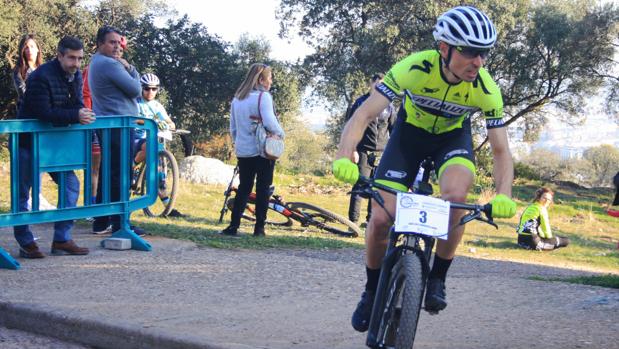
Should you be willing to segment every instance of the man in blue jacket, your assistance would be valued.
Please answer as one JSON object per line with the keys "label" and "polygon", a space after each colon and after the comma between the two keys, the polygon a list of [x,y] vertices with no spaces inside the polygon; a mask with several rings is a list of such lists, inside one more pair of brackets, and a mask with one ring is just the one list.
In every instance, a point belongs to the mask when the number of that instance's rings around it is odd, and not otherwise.
{"label": "man in blue jacket", "polygon": [[[79,70],[83,57],[83,45],[79,39],[67,36],[61,39],[58,45],[56,58],[42,65],[30,75],[27,82],[28,86],[22,104],[18,113],[18,119],[29,119],[34,118],[51,123],[57,126],[65,126],[71,124],[89,124],[95,121],[94,113],[89,109],[84,107],[82,93],[82,78]],[[30,158],[31,150],[31,138],[27,133],[20,136],[19,153],[20,178],[19,199],[20,211],[27,211],[27,202],[32,183],[31,162]],[[89,253],[88,248],[78,247],[71,238],[71,231],[73,224],[73,220],[55,222],[51,253],[55,255],[85,255]],[[20,246],[20,256],[27,258],[42,258],[46,256],[39,250],[29,226],[14,226],[14,235]],[[49,173],[56,184],[60,183],[60,178],[64,173],[66,180],[66,189],[65,193],[66,207],[75,207],[79,194],[79,181],[73,171]]]}

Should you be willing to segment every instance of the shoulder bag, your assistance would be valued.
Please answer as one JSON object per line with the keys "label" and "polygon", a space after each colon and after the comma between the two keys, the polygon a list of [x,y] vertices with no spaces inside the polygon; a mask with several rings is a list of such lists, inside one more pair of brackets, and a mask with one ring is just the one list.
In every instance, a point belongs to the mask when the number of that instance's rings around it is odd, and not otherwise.
{"label": "shoulder bag", "polygon": [[284,153],[284,141],[277,135],[268,131],[263,125],[260,109],[261,103],[261,99],[263,92],[260,92],[258,100],[258,116],[249,116],[255,124],[255,136],[257,145],[261,152],[261,155],[266,158],[272,160],[277,160]]}

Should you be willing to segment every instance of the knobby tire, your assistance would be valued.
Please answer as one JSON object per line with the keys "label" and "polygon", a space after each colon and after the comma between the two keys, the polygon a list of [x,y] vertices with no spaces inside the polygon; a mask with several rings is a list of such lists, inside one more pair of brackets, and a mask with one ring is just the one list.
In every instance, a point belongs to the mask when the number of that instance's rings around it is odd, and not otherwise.
{"label": "knobby tire", "polygon": [[331,233],[349,237],[356,237],[360,235],[362,231],[357,225],[344,217],[327,210],[308,203],[298,202],[289,202],[288,207],[293,211],[299,211],[311,217],[309,224]]}
{"label": "knobby tire", "polygon": [[384,305],[380,320],[377,338],[382,347],[386,347],[398,349],[411,349],[413,346],[420,313],[424,289],[422,256],[415,254],[406,254],[400,258],[392,270]]}
{"label": "knobby tire", "polygon": [[152,205],[143,209],[143,212],[150,217],[165,217],[172,211],[177,196],[179,181],[179,170],[177,162],[171,152],[166,149],[158,152],[159,159],[158,160],[157,181],[158,191],[159,189],[159,181],[160,171],[164,171],[166,180],[170,179],[170,185],[165,186],[168,192],[169,201],[167,204],[163,204],[158,197],[155,203]]}

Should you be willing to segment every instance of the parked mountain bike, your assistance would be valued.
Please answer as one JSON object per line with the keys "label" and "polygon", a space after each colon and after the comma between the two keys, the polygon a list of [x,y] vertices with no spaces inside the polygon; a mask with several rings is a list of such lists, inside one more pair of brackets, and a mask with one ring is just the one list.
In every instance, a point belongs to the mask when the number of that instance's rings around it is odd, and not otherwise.
{"label": "parked mountain bike", "polygon": [[[267,224],[282,226],[292,226],[294,221],[298,222],[304,227],[313,226],[333,234],[350,237],[356,237],[361,234],[361,230],[356,224],[341,216],[332,212],[312,204],[301,202],[285,202],[283,198],[278,195],[274,195],[274,186],[271,186],[268,207],[273,213],[267,216]],[[222,223],[223,218],[228,210],[232,210],[237,192],[237,188],[234,185],[234,180],[238,174],[238,167],[235,167],[233,176],[224,194],[224,201],[223,206],[220,212],[219,223]],[[252,192],[249,197],[247,206],[242,216],[243,218],[251,221],[255,221],[255,204],[256,194]],[[233,192],[235,196],[230,196]]]}
{"label": "parked mountain bike", "polygon": [[[158,132],[158,193],[166,192],[169,200],[165,203],[160,200],[156,200],[152,205],[143,209],[144,214],[150,217],[157,217],[155,216],[166,217],[173,209],[178,192],[179,180],[179,171],[178,164],[172,152],[166,149],[166,143],[173,140],[173,135],[187,135],[191,131],[183,130],[168,130],[164,124]],[[146,161],[143,161],[136,166],[132,175],[131,194],[137,196],[141,196],[145,195],[146,189],[145,185],[146,181],[145,174]]]}
{"label": "parked mountain bike", "polygon": [[[460,209],[469,211],[460,221],[460,226],[474,220],[480,220],[498,228],[491,218],[491,204],[482,205],[451,203],[428,197],[432,194],[432,187],[428,181],[433,165],[429,159],[422,163],[423,175],[421,182],[416,185],[413,193],[401,193],[397,200],[402,208],[397,208],[395,218],[385,209],[383,199],[375,187],[397,195],[398,191],[366,178],[359,179],[361,186],[355,193],[374,200],[386,211],[394,225],[390,230],[389,244],[381,268],[381,273],[373,307],[366,343],[371,348],[412,349],[414,341],[427,279],[430,270],[429,265],[436,236],[445,235],[451,228],[447,227],[449,209]],[[434,220],[430,220],[433,214],[444,220],[445,231],[432,233],[429,228]],[[411,222],[411,228],[401,232],[396,228],[403,222]],[[433,211],[442,206],[442,213]],[[403,219],[402,214],[409,216]]]}

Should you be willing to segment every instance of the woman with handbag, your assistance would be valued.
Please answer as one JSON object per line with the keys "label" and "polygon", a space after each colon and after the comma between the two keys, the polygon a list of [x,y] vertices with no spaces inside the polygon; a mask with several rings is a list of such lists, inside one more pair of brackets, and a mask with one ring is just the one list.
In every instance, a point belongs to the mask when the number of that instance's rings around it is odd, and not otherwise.
{"label": "woman with handbag", "polygon": [[[280,154],[283,149],[284,132],[278,121],[274,112],[273,100],[269,90],[272,84],[272,71],[270,67],[261,63],[255,63],[250,68],[244,80],[236,91],[231,107],[230,131],[238,161],[239,173],[239,186],[232,213],[231,224],[220,233],[231,237],[237,235],[241,217],[247,203],[248,197],[253,188],[254,180],[256,180],[256,220],[253,235],[259,237],[266,235],[264,227],[266,220],[269,196],[269,189],[272,183],[275,161],[274,157],[269,152],[272,144],[276,144],[275,148],[279,148]],[[265,145],[268,141],[267,151],[265,153]]]}

